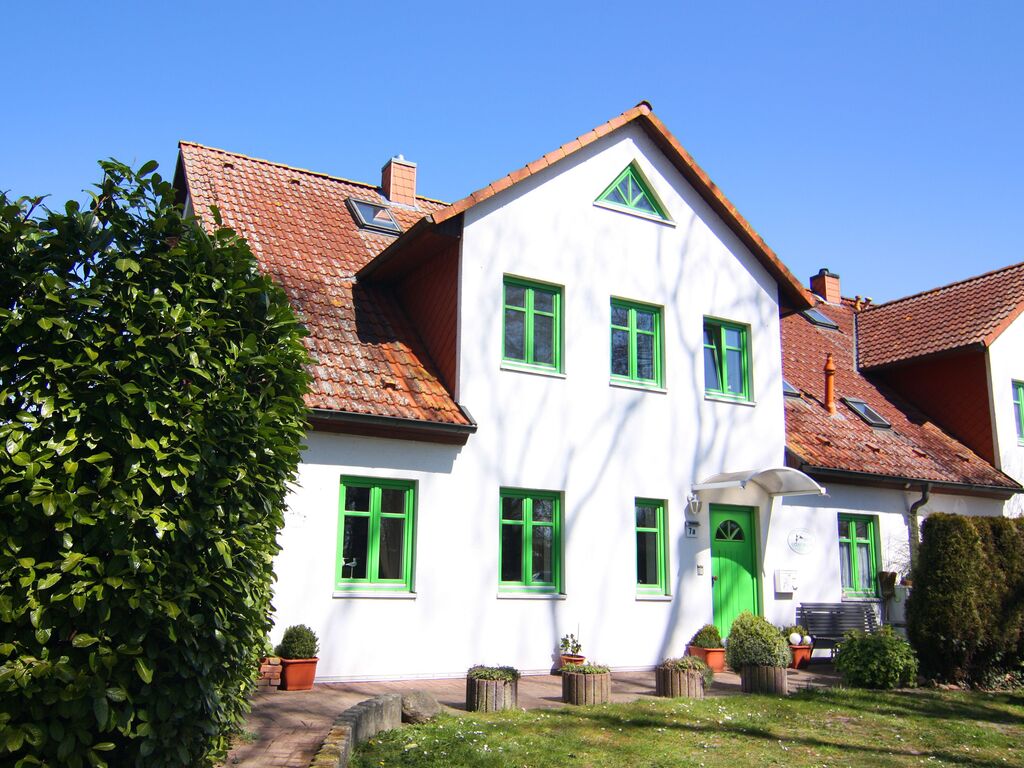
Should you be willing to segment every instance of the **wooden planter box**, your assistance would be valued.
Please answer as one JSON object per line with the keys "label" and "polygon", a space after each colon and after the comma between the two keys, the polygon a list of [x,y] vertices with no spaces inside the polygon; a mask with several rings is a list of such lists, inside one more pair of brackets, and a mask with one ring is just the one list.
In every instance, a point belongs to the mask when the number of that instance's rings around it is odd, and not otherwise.
{"label": "wooden planter box", "polygon": [[610,673],[596,673],[562,672],[562,701],[569,704],[580,705],[592,705],[609,703],[610,695],[611,677]]}
{"label": "wooden planter box", "polygon": [[788,684],[787,671],[785,667],[773,667],[749,665],[743,665],[740,672],[741,682],[741,690],[745,693],[784,695],[788,694]]}
{"label": "wooden planter box", "polygon": [[797,669],[802,669],[806,667],[810,660],[813,646],[809,645],[790,645],[792,659],[790,664],[790,668]]}
{"label": "wooden planter box", "polygon": [[312,689],[315,675],[318,658],[306,659],[287,659],[281,658],[281,680],[280,689],[292,691]]}
{"label": "wooden planter box", "polygon": [[700,699],[704,699],[704,681],[703,676],[699,671],[675,669],[659,667],[655,669],[656,695],[664,697],[675,698],[682,697]]}
{"label": "wooden planter box", "polygon": [[722,672],[725,668],[725,648],[703,648],[698,646],[688,645],[687,650],[689,655],[699,658],[705,662],[713,672]]}
{"label": "wooden planter box", "polygon": [[466,711],[476,711],[487,712],[517,708],[518,681],[482,680],[467,677],[466,684]]}

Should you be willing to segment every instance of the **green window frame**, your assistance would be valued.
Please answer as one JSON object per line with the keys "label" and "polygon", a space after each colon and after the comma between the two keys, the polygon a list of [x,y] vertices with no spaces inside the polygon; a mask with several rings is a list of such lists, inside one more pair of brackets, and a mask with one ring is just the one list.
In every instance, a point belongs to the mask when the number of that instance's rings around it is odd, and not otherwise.
{"label": "green window frame", "polygon": [[1018,381],[1013,381],[1013,398],[1016,428],[1019,444],[1024,445],[1024,382]]}
{"label": "green window frame", "polygon": [[663,387],[662,309],[656,306],[614,298],[611,300],[610,323],[610,374],[612,380],[652,387]]}
{"label": "green window frame", "polygon": [[634,504],[634,513],[636,556],[636,590],[638,594],[657,595],[668,595],[667,540],[665,525],[665,501],[645,498],[636,498]]}
{"label": "green window frame", "polygon": [[749,330],[748,326],[732,322],[705,317],[703,327],[705,394],[710,397],[740,401],[748,401],[752,400]]}
{"label": "green window frame", "polygon": [[877,518],[872,516],[839,514],[838,523],[842,592],[844,597],[878,597],[877,573],[879,569],[878,536]]}
{"label": "green window frame", "polygon": [[500,490],[499,519],[499,551],[498,574],[500,591],[536,593],[560,593],[562,588],[561,497],[557,492],[505,488]]}
{"label": "green window frame", "polygon": [[663,206],[654,193],[650,185],[635,162],[629,164],[598,197],[595,203],[645,217],[663,221],[670,221]]}
{"label": "green window frame", "polygon": [[562,372],[563,323],[562,319],[563,289],[557,286],[505,276],[503,282],[503,332],[502,351],[503,361],[512,365]]}
{"label": "green window frame", "polygon": [[415,498],[415,483],[411,481],[358,477],[341,477],[335,581],[335,589],[342,591],[412,591],[413,583]]}

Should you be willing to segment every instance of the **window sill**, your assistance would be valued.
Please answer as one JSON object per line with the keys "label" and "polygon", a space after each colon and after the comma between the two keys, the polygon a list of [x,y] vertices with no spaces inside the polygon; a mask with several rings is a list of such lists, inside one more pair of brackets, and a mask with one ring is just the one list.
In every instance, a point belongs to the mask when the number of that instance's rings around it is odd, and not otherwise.
{"label": "window sill", "polygon": [[677,226],[675,222],[669,219],[665,219],[658,216],[649,214],[629,208],[602,202],[594,201],[594,206],[643,219],[674,228]]}
{"label": "window sill", "polygon": [[644,594],[638,593],[635,597],[636,601],[641,602],[672,602],[672,595],[656,594]]}
{"label": "window sill", "polygon": [[565,600],[566,596],[560,593],[540,593],[518,592],[500,592],[496,594],[497,599],[554,601]]}
{"label": "window sill", "polygon": [[412,592],[363,591],[339,591],[335,590],[332,594],[332,597],[338,599],[382,599],[415,600],[418,594]]}
{"label": "window sill", "polygon": [[566,379],[566,374],[557,370],[539,367],[535,367],[524,364],[516,364],[505,361],[501,363],[500,370],[520,373],[531,374],[551,378],[562,379]]}
{"label": "window sill", "polygon": [[704,400],[712,402],[731,404],[750,407],[754,407],[757,405],[756,401],[752,400],[722,396],[705,393]]}
{"label": "window sill", "polygon": [[874,596],[843,595],[842,602],[881,602],[882,600],[880,597]]}
{"label": "window sill", "polygon": [[662,394],[667,394],[667,389],[657,385],[644,384],[639,382],[633,382],[628,380],[614,379],[609,379],[609,385],[613,387]]}

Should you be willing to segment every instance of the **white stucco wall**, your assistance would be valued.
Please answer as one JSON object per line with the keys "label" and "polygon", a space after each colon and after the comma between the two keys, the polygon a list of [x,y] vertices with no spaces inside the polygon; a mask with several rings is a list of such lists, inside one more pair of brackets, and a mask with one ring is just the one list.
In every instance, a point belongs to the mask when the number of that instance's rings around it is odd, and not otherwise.
{"label": "white stucco wall", "polygon": [[[1005,472],[1018,481],[1024,483],[1024,448],[1018,438],[1012,392],[1012,381],[1024,381],[1024,317],[1018,319],[995,340],[988,351],[988,372],[991,391],[992,419],[994,424],[997,465]],[[1006,503],[1006,514],[1015,517],[1024,515],[1024,498],[1017,494]]]}

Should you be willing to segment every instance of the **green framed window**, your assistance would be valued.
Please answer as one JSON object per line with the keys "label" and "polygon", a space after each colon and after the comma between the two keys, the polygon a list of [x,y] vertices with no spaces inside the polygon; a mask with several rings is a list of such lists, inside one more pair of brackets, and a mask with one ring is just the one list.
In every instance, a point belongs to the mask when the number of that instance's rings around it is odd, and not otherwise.
{"label": "green framed window", "polygon": [[503,360],[514,364],[541,368],[562,372],[562,315],[563,293],[560,287],[523,280],[505,276],[503,286]]}
{"label": "green framed window", "polygon": [[618,299],[611,299],[611,378],[615,380],[660,387],[663,383],[662,350],[662,317],[660,308]]}
{"label": "green framed window", "polygon": [[648,594],[663,595],[667,594],[667,570],[665,518],[665,502],[661,500],[645,499],[637,498],[634,505],[636,548],[637,581],[636,586],[638,594]]}
{"label": "green framed window", "polygon": [[561,518],[560,495],[553,492],[513,489],[502,489],[500,493],[500,513],[499,588],[504,591],[555,593],[560,592],[562,583]]}
{"label": "green framed window", "polygon": [[1013,398],[1016,428],[1019,442],[1024,444],[1024,382],[1018,381],[1013,381]]}
{"label": "green framed window", "polygon": [[876,597],[878,593],[877,584],[878,562],[878,541],[877,518],[870,516],[839,514],[838,519],[838,527],[842,589],[844,597]]}
{"label": "green framed window", "polygon": [[598,197],[596,203],[613,207],[644,216],[667,221],[668,217],[663,207],[655,196],[651,187],[635,163],[630,163]]}
{"label": "green framed window", "polygon": [[720,320],[705,318],[703,331],[705,393],[714,397],[747,401],[751,400],[749,330],[747,326]]}
{"label": "green framed window", "polygon": [[412,591],[415,493],[414,482],[370,478],[342,477],[341,482],[335,588],[341,590]]}

